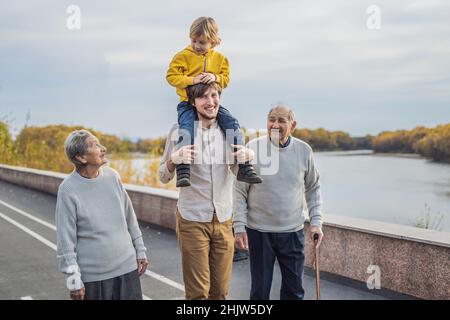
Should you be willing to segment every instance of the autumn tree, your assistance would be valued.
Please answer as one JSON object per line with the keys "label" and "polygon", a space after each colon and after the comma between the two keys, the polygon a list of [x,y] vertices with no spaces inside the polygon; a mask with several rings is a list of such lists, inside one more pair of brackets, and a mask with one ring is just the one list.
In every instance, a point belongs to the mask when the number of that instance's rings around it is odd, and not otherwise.
{"label": "autumn tree", "polygon": [[9,131],[9,127],[6,123],[2,122],[0,122],[0,163],[8,164],[12,164],[13,162],[14,157],[13,146],[13,142]]}

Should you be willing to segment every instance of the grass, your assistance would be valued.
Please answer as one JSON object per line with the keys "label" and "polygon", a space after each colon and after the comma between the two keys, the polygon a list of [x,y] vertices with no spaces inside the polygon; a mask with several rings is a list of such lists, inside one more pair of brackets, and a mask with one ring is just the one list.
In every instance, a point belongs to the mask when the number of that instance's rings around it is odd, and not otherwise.
{"label": "grass", "polygon": [[441,224],[444,217],[444,216],[440,211],[434,212],[432,212],[431,207],[426,203],[425,202],[424,208],[421,213],[419,217],[411,224],[414,226],[420,228],[432,230],[441,231]]}

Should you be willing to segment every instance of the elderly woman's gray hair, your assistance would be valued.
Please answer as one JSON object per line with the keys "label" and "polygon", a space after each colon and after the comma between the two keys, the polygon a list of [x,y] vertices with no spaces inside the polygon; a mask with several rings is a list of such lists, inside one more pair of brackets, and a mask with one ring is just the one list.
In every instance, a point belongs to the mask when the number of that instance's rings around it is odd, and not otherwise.
{"label": "elderly woman's gray hair", "polygon": [[76,156],[81,156],[87,153],[88,146],[86,143],[87,138],[92,137],[96,137],[92,133],[86,130],[77,130],[70,133],[66,139],[64,145],[65,151],[68,158],[77,168],[84,165],[76,159]]}

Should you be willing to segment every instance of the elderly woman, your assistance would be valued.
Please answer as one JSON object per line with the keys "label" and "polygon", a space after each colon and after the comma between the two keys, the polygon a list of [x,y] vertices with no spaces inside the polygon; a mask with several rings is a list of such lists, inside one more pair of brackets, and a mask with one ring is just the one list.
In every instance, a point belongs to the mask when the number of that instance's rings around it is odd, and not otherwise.
{"label": "elderly woman", "polygon": [[68,158],[76,168],[61,184],[58,191],[56,211],[57,239],[57,253],[60,271],[69,275],[67,282],[71,298],[77,300],[143,299],[139,277],[147,268],[146,250],[131,201],[124,188],[117,172],[107,166],[102,166],[108,162],[105,157],[106,149],[95,136],[85,130],[79,130],[71,133],[65,141],[65,150]]}

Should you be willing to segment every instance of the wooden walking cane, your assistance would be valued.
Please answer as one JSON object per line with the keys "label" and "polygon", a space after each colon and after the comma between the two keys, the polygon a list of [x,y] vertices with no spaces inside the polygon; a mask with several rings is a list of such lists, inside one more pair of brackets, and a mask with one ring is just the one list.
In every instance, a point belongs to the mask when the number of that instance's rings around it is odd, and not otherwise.
{"label": "wooden walking cane", "polygon": [[313,236],[314,244],[314,265],[316,273],[316,296],[317,300],[320,300],[320,273],[319,254],[319,250],[316,246],[317,242],[319,238],[319,234],[315,233]]}

